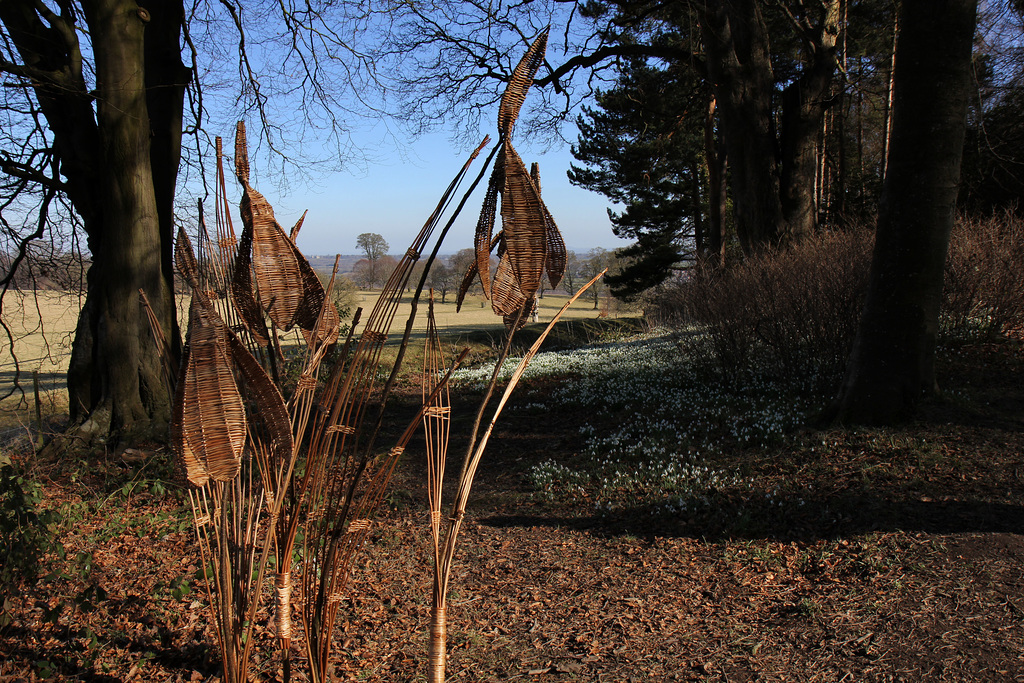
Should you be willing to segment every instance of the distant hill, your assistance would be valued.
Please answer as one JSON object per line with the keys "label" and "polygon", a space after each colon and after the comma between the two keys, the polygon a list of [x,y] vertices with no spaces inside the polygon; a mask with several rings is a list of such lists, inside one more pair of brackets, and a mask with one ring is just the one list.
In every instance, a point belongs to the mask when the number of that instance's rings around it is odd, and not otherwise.
{"label": "distant hill", "polygon": [[[85,283],[85,273],[89,266],[90,262],[70,253],[49,253],[41,249],[34,250],[30,249],[26,258],[19,266],[11,283],[11,288],[18,290],[50,290],[67,291],[78,290]],[[6,278],[15,258],[14,254],[0,253],[0,279]]]}
{"label": "distant hill", "polygon": [[[335,255],[307,255],[306,257],[312,268],[316,271],[330,273],[333,268],[335,259]],[[355,264],[364,257],[361,255],[341,255],[339,263],[339,273],[343,274],[352,273]]]}

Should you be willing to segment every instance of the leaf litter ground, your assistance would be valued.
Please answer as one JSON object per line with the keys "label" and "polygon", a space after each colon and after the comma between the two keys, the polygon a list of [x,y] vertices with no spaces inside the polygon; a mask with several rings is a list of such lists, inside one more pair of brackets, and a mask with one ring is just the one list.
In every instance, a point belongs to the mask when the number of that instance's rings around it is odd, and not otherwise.
{"label": "leaf litter ground", "polygon": [[[503,417],[477,482],[457,559],[449,605],[449,679],[473,681],[916,681],[1024,681],[1024,435],[1024,356],[1018,343],[999,343],[942,351],[943,386],[957,388],[953,399],[928,407],[919,423],[896,429],[806,431],[771,449],[725,448],[710,456],[718,468],[738,470],[771,498],[723,489],[697,512],[667,514],[645,500],[602,512],[586,497],[541,497],[526,472],[540,461],[576,459],[587,406],[542,419],[529,410],[512,410]],[[34,473],[46,482],[47,502],[64,512],[62,575],[48,578],[11,600],[14,619],[0,639],[0,682],[53,679],[108,681],[215,681],[219,674],[191,523],[173,488],[166,494],[149,466],[110,456],[95,457],[84,467],[38,463]],[[424,681],[430,578],[421,460],[411,448],[352,583],[337,635],[339,680]],[[275,680],[269,615],[261,614],[259,666],[263,680]],[[527,405],[552,387],[535,379],[517,401]]]}

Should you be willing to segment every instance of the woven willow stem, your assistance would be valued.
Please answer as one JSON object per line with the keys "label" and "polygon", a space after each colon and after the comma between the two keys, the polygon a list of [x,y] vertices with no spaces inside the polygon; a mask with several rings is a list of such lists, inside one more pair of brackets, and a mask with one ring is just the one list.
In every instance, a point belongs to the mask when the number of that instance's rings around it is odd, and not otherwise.
{"label": "woven willow stem", "polygon": [[[434,596],[434,607],[432,611],[428,666],[430,683],[444,683],[444,643],[446,623],[445,601],[458,537],[464,519],[469,496],[477,469],[499,416],[527,367],[548,335],[565,312],[579,297],[605,274],[605,269],[582,287],[560,309],[521,360],[508,383],[484,433],[476,444],[476,427],[459,479],[457,492],[443,553],[439,563],[435,563]],[[491,396],[489,392],[480,411],[481,416]],[[492,392],[496,383],[497,371],[491,385]],[[499,365],[505,361],[503,356],[499,361]],[[477,428],[481,421],[478,415]]]}
{"label": "woven willow stem", "polygon": [[276,579],[276,624],[277,638],[282,641],[282,648],[287,649],[291,639],[291,596],[292,586],[290,571],[277,574]]}

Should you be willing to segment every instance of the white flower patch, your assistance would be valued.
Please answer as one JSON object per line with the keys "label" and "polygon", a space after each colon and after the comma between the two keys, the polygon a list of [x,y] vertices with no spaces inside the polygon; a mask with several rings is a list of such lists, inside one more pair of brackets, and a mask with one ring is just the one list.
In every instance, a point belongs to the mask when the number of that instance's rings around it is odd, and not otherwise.
{"label": "white flower patch", "polygon": [[[543,403],[526,403],[523,410],[585,407],[590,419],[580,429],[582,445],[572,467],[549,459],[533,468],[527,475],[541,497],[589,498],[601,510],[628,505],[652,504],[680,514],[708,504],[712,492],[751,488],[735,474],[707,467],[700,454],[716,452],[727,447],[765,447],[783,442],[794,429],[805,423],[814,403],[803,389],[794,397],[792,387],[755,375],[739,386],[726,387],[696,361],[686,357],[672,337],[665,336],[642,337],[566,351],[538,353],[523,378],[571,377],[547,394]],[[490,380],[493,368],[459,370],[451,381],[458,386],[482,389]],[[520,359],[508,358],[498,375],[507,381]]]}

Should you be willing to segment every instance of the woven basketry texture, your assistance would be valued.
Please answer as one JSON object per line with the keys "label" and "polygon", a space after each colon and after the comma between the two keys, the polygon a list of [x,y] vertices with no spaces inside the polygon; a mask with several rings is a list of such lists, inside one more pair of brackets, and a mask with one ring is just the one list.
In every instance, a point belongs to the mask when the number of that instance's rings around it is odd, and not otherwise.
{"label": "woven basketry texture", "polygon": [[514,274],[510,261],[509,255],[506,253],[500,260],[494,276],[491,294],[492,308],[496,314],[504,316],[513,315],[521,309],[527,298],[522,291],[518,281]]}
{"label": "woven basketry texture", "polygon": [[266,325],[262,311],[256,298],[252,278],[251,254],[252,250],[252,231],[248,225],[244,225],[238,245],[233,275],[231,282],[232,301],[240,319],[258,344],[265,346],[269,343]]}
{"label": "woven basketry texture", "polygon": [[200,296],[194,295],[190,309],[188,339],[175,396],[175,408],[172,420],[172,444],[184,464],[189,481],[198,486],[204,486],[210,478],[215,481],[229,481],[238,474],[246,441],[247,424],[244,404],[232,371],[231,353],[228,347],[228,330],[218,315]]}
{"label": "woven basketry texture", "polygon": [[517,66],[514,71],[500,103],[498,117],[498,130],[506,138],[510,137],[511,133],[529,89],[533,82],[533,78],[543,60],[549,31],[544,30],[535,40]]}
{"label": "woven basketry texture", "polygon": [[490,254],[493,249],[492,239],[498,202],[498,196],[504,183],[504,179],[503,158],[499,156],[492,171],[477,224],[474,239],[474,247],[476,258],[475,269],[479,275],[485,297],[489,297],[490,285]]}
{"label": "woven basketry texture", "polygon": [[567,264],[567,250],[563,239],[559,230],[547,208],[544,205],[547,257],[545,262],[551,288],[557,288],[564,274]]}
{"label": "woven basketry texture", "polygon": [[547,254],[547,239],[546,210],[522,160],[510,143],[505,141],[505,179],[501,205],[502,226],[511,268],[523,293],[528,296],[537,291],[544,271]]}
{"label": "woven basketry texture", "polygon": [[244,227],[251,232],[252,267],[258,300],[277,329],[290,330],[295,324],[296,313],[303,299],[303,283],[293,245],[275,218],[271,206],[262,194],[246,185],[241,204],[241,216]]}

